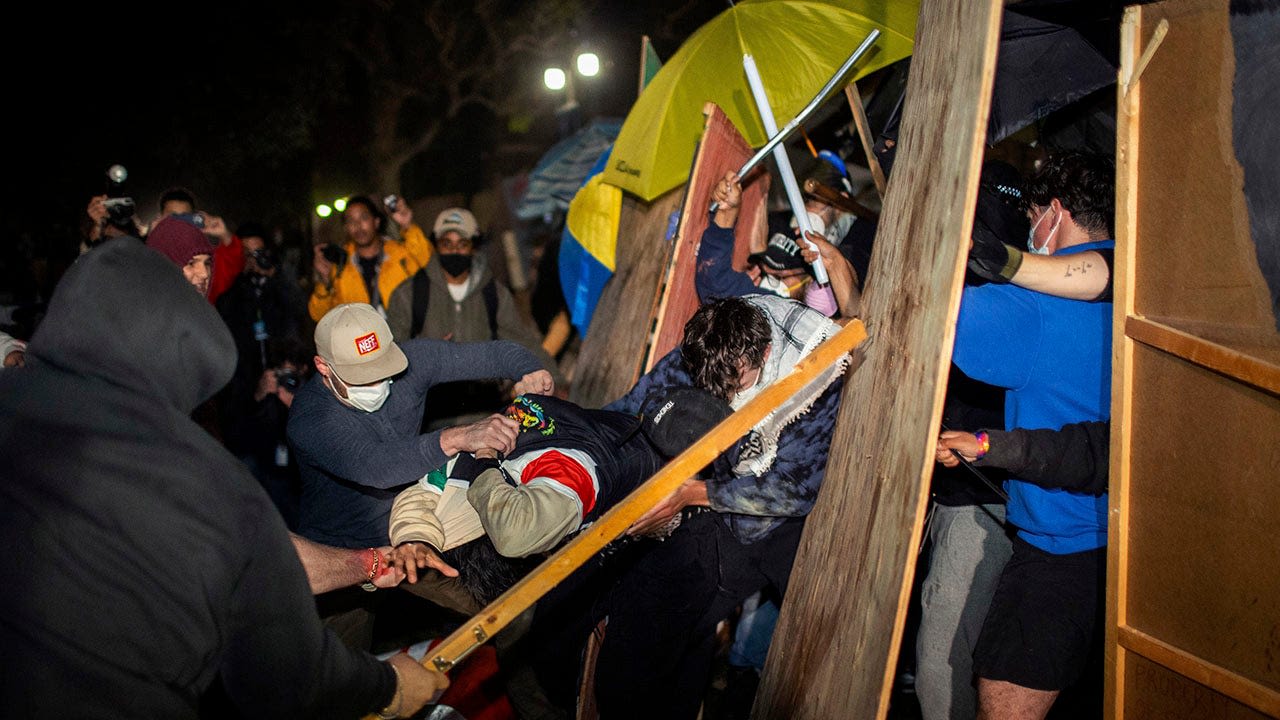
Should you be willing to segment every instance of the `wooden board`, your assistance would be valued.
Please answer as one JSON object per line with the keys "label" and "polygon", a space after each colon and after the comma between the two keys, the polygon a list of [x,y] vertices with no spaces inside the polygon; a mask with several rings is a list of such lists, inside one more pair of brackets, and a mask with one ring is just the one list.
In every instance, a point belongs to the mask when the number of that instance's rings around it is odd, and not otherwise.
{"label": "wooden board", "polygon": [[1104,653],[1104,704],[1108,717],[1117,717],[1125,703],[1127,655],[1118,645],[1118,629],[1127,623],[1126,604],[1120,600],[1127,596],[1128,562],[1128,492],[1130,431],[1132,411],[1131,396],[1123,389],[1131,387],[1134,344],[1125,337],[1125,322],[1133,313],[1134,249],[1137,221],[1137,177],[1138,157],[1137,124],[1132,121],[1140,101],[1140,86],[1132,85],[1132,74],[1140,53],[1138,34],[1141,29],[1139,8],[1131,7],[1126,10],[1121,28],[1121,72],[1117,85],[1116,191],[1114,290],[1113,316],[1111,438],[1109,477],[1108,545]]}
{"label": "wooden board", "polygon": [[1127,678],[1128,701],[1122,709],[1123,716],[1138,719],[1156,718],[1163,720],[1264,720],[1267,716],[1229,698],[1141,656],[1135,656],[1132,662],[1133,668]]}
{"label": "wooden board", "polygon": [[753,712],[753,718],[832,719],[885,717],[906,615],[939,425],[987,123],[1002,5],[998,0],[925,0],[921,6],[896,165],[889,181],[863,307],[874,339],[866,346],[864,364],[846,385],[822,492],[808,520]]}
{"label": "wooden board", "polygon": [[576,377],[570,392],[570,399],[586,407],[599,407],[625,394],[638,378],[652,326],[653,300],[658,292],[666,265],[670,244],[666,239],[671,214],[678,209],[683,196],[683,188],[676,188],[647,204],[624,193],[619,229],[616,272],[605,286],[579,353]]}
{"label": "wooden board", "polygon": [[[1243,177],[1231,143],[1234,62],[1226,2],[1173,0],[1128,9],[1122,31],[1117,158],[1117,244],[1107,648],[1107,709],[1109,717],[1232,718],[1280,716],[1280,546],[1275,539],[1280,496],[1274,487],[1280,460],[1280,346],[1244,208]],[[1161,20],[1168,23],[1168,33],[1136,83],[1130,79]],[[1213,439],[1210,450],[1193,449],[1188,440],[1207,431]]]}
{"label": "wooden board", "polygon": [[[706,119],[703,135],[698,145],[686,190],[680,221],[657,314],[653,337],[645,364],[645,371],[682,342],[684,326],[700,305],[695,285],[696,256],[702,235],[710,222],[709,208],[713,189],[728,170],[737,171],[752,155],[752,149],[725,114],[713,103],[707,103],[704,109]],[[765,207],[770,181],[767,173],[757,168],[743,186],[739,218],[735,228],[734,269],[741,270],[746,268],[752,238],[763,238],[766,226]]]}

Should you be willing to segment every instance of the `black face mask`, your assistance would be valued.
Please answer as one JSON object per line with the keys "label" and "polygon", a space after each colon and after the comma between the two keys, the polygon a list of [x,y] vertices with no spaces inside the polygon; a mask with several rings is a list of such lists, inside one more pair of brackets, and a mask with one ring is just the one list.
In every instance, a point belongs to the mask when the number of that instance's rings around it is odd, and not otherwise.
{"label": "black face mask", "polygon": [[438,257],[443,270],[449,275],[453,277],[457,277],[471,270],[473,257],[471,255],[455,254],[446,254],[440,253]]}

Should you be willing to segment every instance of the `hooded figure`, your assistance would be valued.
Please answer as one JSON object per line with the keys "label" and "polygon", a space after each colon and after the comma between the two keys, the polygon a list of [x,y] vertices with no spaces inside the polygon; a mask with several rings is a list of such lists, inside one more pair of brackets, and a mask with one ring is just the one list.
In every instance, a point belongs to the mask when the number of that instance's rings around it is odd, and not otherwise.
{"label": "hooded figure", "polygon": [[[228,380],[235,364],[233,339],[214,310],[161,255],[136,243],[110,243],[82,257],[61,280],[43,323],[30,344],[25,370],[5,373],[0,384],[0,544],[5,550],[0,561],[0,648],[0,717],[189,717],[230,712],[259,717],[357,716],[384,706],[394,693],[394,673],[371,656],[347,650],[318,620],[305,575],[279,514],[247,470],[187,416]],[[213,709],[228,701],[235,711]]]}

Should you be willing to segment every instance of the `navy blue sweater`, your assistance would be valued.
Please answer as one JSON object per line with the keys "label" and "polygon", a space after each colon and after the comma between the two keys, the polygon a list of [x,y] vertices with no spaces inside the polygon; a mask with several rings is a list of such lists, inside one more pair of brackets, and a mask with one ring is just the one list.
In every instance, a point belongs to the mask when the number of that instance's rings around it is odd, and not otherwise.
{"label": "navy blue sweater", "polygon": [[410,362],[407,371],[393,379],[389,397],[381,409],[371,414],[341,404],[317,374],[298,393],[291,408],[287,431],[289,443],[299,462],[302,486],[298,533],[323,544],[352,548],[380,546],[388,543],[388,517],[397,491],[444,464],[448,458],[440,448],[440,430],[419,435],[427,391],[436,384],[460,380],[519,379],[524,375],[543,368],[533,353],[510,341],[463,343],[424,339],[398,342]]}
{"label": "navy blue sweater", "polygon": [[[713,476],[706,481],[711,509],[718,511],[740,541],[749,544],[763,539],[787,517],[805,517],[813,506],[823,479],[843,383],[842,377],[820,395],[808,412],[783,429],[779,438],[776,460],[764,475],[735,475],[729,470],[736,460],[738,446],[732,447],[715,462]],[[661,360],[623,397],[606,406],[607,410],[638,413],[648,393],[658,388],[694,384],[683,365],[681,350],[676,348]]]}

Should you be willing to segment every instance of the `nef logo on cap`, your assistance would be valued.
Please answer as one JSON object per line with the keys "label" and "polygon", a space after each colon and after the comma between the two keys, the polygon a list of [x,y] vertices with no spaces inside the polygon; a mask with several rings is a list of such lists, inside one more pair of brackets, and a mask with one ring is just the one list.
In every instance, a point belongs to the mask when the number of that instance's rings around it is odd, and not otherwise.
{"label": "nef logo on cap", "polygon": [[351,385],[369,384],[383,380],[405,371],[408,366],[408,359],[398,346],[384,318],[367,303],[348,303],[333,308],[316,324],[315,339],[317,354],[331,366],[344,383]]}
{"label": "nef logo on cap", "polygon": [[362,356],[378,350],[380,347],[376,332],[372,332],[366,335],[355,339],[355,343],[358,354]]}

